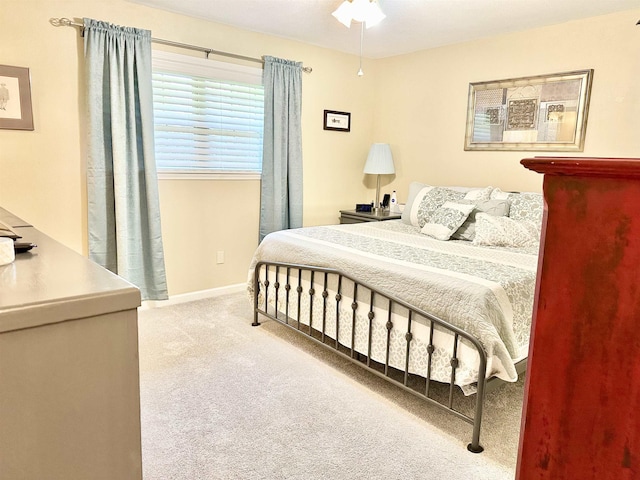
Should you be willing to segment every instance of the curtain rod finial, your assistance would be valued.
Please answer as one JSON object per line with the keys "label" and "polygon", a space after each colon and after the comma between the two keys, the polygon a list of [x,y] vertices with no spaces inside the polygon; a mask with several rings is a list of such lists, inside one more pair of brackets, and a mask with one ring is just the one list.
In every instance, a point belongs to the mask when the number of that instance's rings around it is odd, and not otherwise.
{"label": "curtain rod finial", "polygon": [[50,18],[49,22],[54,26],[69,26],[73,23],[70,19],[62,17],[63,18],[57,18],[53,17],[55,18]]}

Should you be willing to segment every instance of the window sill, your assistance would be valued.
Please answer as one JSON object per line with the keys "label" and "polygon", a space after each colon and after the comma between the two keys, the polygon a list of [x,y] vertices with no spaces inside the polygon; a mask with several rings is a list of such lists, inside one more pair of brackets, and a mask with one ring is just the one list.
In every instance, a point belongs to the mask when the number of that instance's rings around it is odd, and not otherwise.
{"label": "window sill", "polygon": [[160,171],[158,173],[158,180],[237,180],[261,180],[261,174],[256,172],[192,172],[184,171],[180,172]]}

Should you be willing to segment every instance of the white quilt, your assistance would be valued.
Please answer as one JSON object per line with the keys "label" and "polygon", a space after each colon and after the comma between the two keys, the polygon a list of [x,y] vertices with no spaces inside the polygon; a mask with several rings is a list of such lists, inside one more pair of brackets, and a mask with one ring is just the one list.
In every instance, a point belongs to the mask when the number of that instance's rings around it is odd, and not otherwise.
{"label": "white quilt", "polygon": [[[249,289],[253,289],[253,269],[257,261],[282,262],[327,267],[339,270],[382,291],[443,319],[471,334],[481,342],[488,356],[487,376],[497,376],[510,382],[517,379],[514,363],[527,355],[537,267],[537,248],[512,248],[477,246],[467,241],[439,241],[421,234],[418,228],[396,221],[386,221],[356,224],[314,227],[276,232],[267,236],[256,250],[249,274]],[[410,372],[425,375],[427,366],[428,326],[416,322],[412,327],[413,338],[411,347]],[[455,381],[459,386],[469,385],[477,380],[477,356],[469,349],[460,352],[461,364]],[[384,342],[386,317],[378,315],[374,325],[372,358],[384,362],[385,349]],[[449,354],[443,346],[436,351],[432,379],[449,382]],[[403,335],[397,334],[392,339],[391,365],[404,369],[406,346]],[[367,340],[364,330],[356,327],[356,350],[366,353]],[[351,341],[351,325],[340,325],[339,342],[349,346]],[[335,332],[335,314],[330,314],[327,323],[327,333]],[[344,302],[345,318],[351,313],[349,302]],[[358,316],[366,317],[368,305],[363,305]],[[403,327],[396,325],[400,333]]]}

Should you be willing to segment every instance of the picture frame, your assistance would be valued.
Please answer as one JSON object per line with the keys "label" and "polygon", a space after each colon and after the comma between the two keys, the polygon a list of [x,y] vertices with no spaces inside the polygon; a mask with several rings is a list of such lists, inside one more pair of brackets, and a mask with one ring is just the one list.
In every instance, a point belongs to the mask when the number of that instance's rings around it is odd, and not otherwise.
{"label": "picture frame", "polygon": [[593,75],[593,69],[475,83],[469,83],[469,92],[464,150],[471,151],[583,151]]}
{"label": "picture frame", "polygon": [[34,130],[30,82],[29,68],[4,65],[0,65],[0,129],[27,130]]}
{"label": "picture frame", "polygon": [[343,112],[330,110],[324,110],[324,119],[323,126],[324,130],[328,130],[348,132],[350,131],[351,123],[351,113],[347,112]]}

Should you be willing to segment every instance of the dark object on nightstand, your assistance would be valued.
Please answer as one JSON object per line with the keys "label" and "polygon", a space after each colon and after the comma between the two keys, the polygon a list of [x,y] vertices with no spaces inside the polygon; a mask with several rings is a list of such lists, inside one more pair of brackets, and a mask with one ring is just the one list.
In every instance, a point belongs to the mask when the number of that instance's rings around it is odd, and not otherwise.
{"label": "dark object on nightstand", "polygon": [[358,212],[371,212],[373,207],[373,205],[371,204],[356,204],[356,208],[355,211]]}
{"label": "dark object on nightstand", "polygon": [[354,210],[340,210],[340,224],[346,224],[368,222],[382,221],[400,219],[402,214],[393,214],[388,211],[382,211],[378,213],[366,212],[358,212]]}

